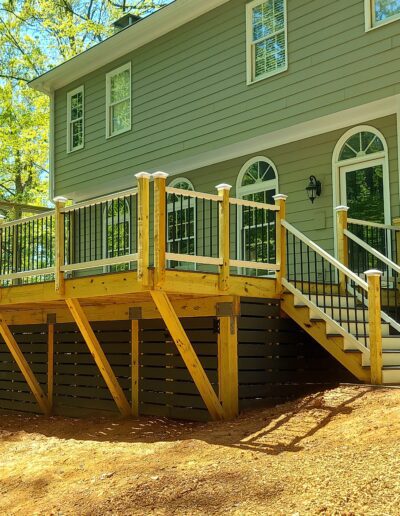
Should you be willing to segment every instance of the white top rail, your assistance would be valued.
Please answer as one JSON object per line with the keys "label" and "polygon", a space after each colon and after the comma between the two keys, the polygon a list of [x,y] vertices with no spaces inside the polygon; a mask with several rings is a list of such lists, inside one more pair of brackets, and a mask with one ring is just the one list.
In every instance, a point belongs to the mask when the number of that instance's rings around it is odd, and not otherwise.
{"label": "white top rail", "polygon": [[182,196],[202,199],[209,200],[217,202],[221,202],[222,198],[219,196],[215,194],[210,194],[202,193],[190,190],[181,189],[170,187],[166,187],[166,193],[171,194]]}
{"label": "white top rail", "polygon": [[47,211],[39,214],[28,217],[15,220],[14,221],[6,222],[0,225],[0,229],[17,225],[21,225],[33,221],[47,218],[52,216],[55,214],[55,210],[50,210],[52,211]]}
{"label": "white top rail", "polygon": [[346,275],[349,279],[362,288],[366,291],[368,291],[368,284],[358,276],[346,267],[332,256],[319,246],[313,242],[304,235],[293,226],[285,220],[283,220],[282,224],[286,229],[318,254],[327,261]]}
{"label": "white top rail", "polygon": [[66,207],[61,210],[61,212],[65,213],[76,210],[82,208],[92,206],[103,203],[109,201],[120,199],[133,195],[137,195],[139,189],[133,188],[127,190],[107,195],[101,197],[78,203]]}
{"label": "white top rail", "polygon": [[387,225],[385,224],[367,221],[363,220],[348,218],[348,223],[353,224],[370,227],[374,227],[378,228],[391,230],[396,231],[400,231],[400,226]]}
{"label": "white top rail", "polygon": [[348,230],[344,230],[344,234],[349,238],[367,251],[381,261],[387,265],[393,270],[400,274],[400,266],[372,247]]}
{"label": "white top rail", "polygon": [[231,205],[232,204],[240,206],[251,207],[259,209],[267,210],[272,211],[279,211],[279,206],[273,204],[269,204],[252,201],[243,199],[231,198],[229,200]]}

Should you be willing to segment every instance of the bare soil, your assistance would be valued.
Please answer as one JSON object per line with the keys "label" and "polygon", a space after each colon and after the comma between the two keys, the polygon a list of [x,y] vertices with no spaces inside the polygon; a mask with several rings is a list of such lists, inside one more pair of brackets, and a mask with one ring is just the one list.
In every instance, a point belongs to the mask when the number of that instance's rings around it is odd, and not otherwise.
{"label": "bare soil", "polygon": [[54,514],[59,515],[149,514],[182,515],[212,514],[259,515],[400,515],[400,390],[342,386],[336,389],[311,395],[292,403],[248,413],[234,421],[204,424],[170,421],[154,418],[124,421],[103,418],[79,420],[56,417],[49,418],[4,413],[0,417],[0,515]]}

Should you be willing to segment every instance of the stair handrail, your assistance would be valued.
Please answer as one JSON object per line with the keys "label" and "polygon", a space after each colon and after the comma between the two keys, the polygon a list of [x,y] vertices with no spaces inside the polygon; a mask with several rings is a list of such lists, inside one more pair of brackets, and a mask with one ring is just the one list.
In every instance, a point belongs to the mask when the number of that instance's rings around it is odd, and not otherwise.
{"label": "stair handrail", "polygon": [[347,218],[347,222],[350,224],[354,224],[356,225],[373,227],[395,231],[400,231],[400,226],[391,225],[380,223],[358,219],[351,218]]}
{"label": "stair handrail", "polygon": [[[358,237],[353,233],[346,228],[344,231],[345,236],[346,236],[368,252],[384,263],[389,267],[394,270],[400,274],[400,266],[380,252],[368,244]],[[352,219],[348,219],[349,223]]]}
{"label": "stair handrail", "polygon": [[368,292],[368,283],[361,278],[356,274],[345,266],[317,244],[308,238],[302,233],[298,230],[286,220],[284,220],[281,222],[284,227],[307,245],[344,274],[347,276],[355,283],[366,291]]}

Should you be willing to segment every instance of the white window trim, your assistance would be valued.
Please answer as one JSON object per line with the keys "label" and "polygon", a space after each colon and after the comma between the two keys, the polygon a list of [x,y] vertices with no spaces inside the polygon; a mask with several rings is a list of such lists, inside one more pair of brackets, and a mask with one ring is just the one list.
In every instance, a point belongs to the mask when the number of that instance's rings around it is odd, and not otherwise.
{"label": "white window trim", "polygon": [[375,0],[364,0],[365,8],[364,7],[365,19],[365,31],[367,32],[376,29],[393,22],[400,20],[400,13],[395,15],[388,19],[381,22],[375,23],[375,10],[374,8]]}
{"label": "white window trim", "polygon": [[[190,188],[187,190],[191,191],[195,191],[193,183],[188,179],[184,176],[175,178],[170,182],[168,186],[172,188],[177,188],[179,184],[183,182],[187,184]],[[195,200],[193,200],[194,216],[194,233],[193,237],[187,238],[193,238],[195,251],[196,251],[197,241],[197,212]],[[173,204],[167,202],[167,221],[168,219],[168,214],[173,211]],[[188,199],[185,199],[182,204],[182,210],[189,209],[189,204]],[[170,248],[173,241],[168,238],[168,230],[167,232],[167,248],[168,252],[171,252]],[[193,270],[197,270],[197,264],[192,264],[189,262],[182,262],[186,267],[193,266]],[[180,209],[180,206],[177,208]]]}
{"label": "white window trim", "polygon": [[[106,138],[108,139],[131,130],[132,126],[132,117],[131,113],[132,105],[132,91],[131,62],[129,62],[111,71],[106,74]],[[130,86],[129,95],[129,127],[115,132],[111,132],[111,119],[110,114],[112,106],[110,102],[111,82],[111,78],[116,75],[126,70],[129,70],[129,82]]]}
{"label": "white window trim", "polygon": [[[238,175],[236,183],[236,196],[238,199],[242,199],[247,195],[265,191],[274,188],[276,189],[276,194],[279,194],[279,179],[277,167],[272,160],[264,156],[256,156],[249,159],[242,167]],[[264,161],[270,165],[274,171],[275,175],[275,179],[273,179],[259,183],[255,183],[250,185],[242,186],[241,185],[244,176],[251,165],[260,161]],[[237,240],[237,256],[240,256],[240,259],[245,259],[242,255],[242,226],[243,222],[242,217],[242,210],[238,210]]]}
{"label": "white window trim", "polygon": [[[364,164],[367,166],[379,160],[383,167],[384,207],[385,205],[385,224],[391,224],[391,205],[390,182],[390,173],[388,147],[386,139],[382,133],[373,126],[365,125],[359,125],[346,131],[338,141],[335,147],[332,157],[332,173],[333,209],[341,204],[341,190],[340,181],[341,169],[351,166],[353,169],[358,165]],[[351,136],[361,132],[369,132],[374,134],[380,139],[384,147],[384,151],[363,156],[347,160],[340,160],[339,156],[344,145]],[[333,217],[334,235],[334,248],[335,256],[338,257],[337,226],[336,216]]]}
{"label": "white window trim", "polygon": [[[85,109],[84,86],[82,85],[67,93],[67,153],[71,153],[84,148],[85,140]],[[71,125],[79,119],[72,121],[71,118],[71,99],[75,94],[82,92],[82,144],[76,147],[72,148],[71,133]]]}
{"label": "white window trim", "polygon": [[247,77],[247,85],[253,84],[288,70],[288,30],[287,7],[287,0],[284,0],[284,5],[285,27],[284,31],[285,35],[285,59],[286,63],[285,67],[267,73],[259,77],[255,78],[255,66],[253,38],[252,13],[254,7],[263,4],[266,0],[254,0],[246,5],[246,55]]}

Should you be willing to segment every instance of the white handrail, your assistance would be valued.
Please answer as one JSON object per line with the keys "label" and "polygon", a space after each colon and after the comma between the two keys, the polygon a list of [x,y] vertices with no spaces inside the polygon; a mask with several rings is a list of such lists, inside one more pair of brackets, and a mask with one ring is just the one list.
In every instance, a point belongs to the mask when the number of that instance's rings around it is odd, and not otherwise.
{"label": "white handrail", "polygon": [[367,251],[374,256],[387,265],[396,272],[400,274],[400,266],[395,263],[388,258],[384,255],[369,245],[351,232],[345,228],[344,234],[349,238]]}
{"label": "white handrail", "polygon": [[368,292],[368,284],[360,278],[353,272],[333,257],[323,249],[304,235],[293,226],[285,220],[282,220],[282,226],[284,227],[291,233],[313,250],[323,258],[346,275],[349,279]]}
{"label": "white handrail", "polygon": [[358,219],[348,218],[347,221],[348,223],[353,224],[370,227],[373,227],[395,231],[400,231],[400,226],[387,225],[385,224],[367,221]]}
{"label": "white handrail", "polygon": [[55,214],[55,210],[51,210],[51,211],[44,212],[39,214],[24,218],[19,219],[1,224],[0,229],[17,225],[21,225],[35,220],[38,220],[53,216]]}
{"label": "white handrail", "polygon": [[86,207],[93,206],[109,201],[115,200],[122,199],[131,195],[137,195],[139,189],[135,188],[130,189],[115,193],[107,195],[93,199],[74,204],[73,205],[64,207],[61,212],[65,213]]}

